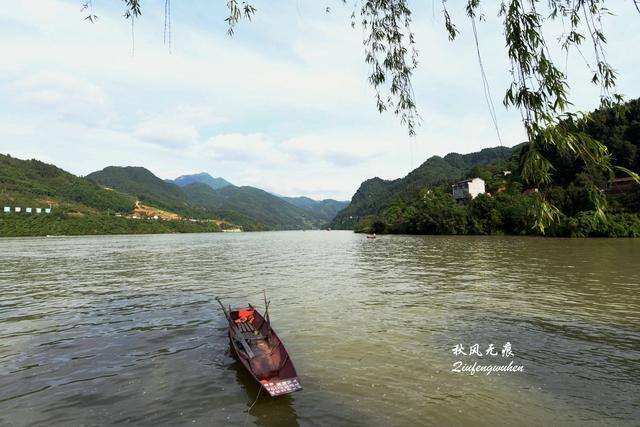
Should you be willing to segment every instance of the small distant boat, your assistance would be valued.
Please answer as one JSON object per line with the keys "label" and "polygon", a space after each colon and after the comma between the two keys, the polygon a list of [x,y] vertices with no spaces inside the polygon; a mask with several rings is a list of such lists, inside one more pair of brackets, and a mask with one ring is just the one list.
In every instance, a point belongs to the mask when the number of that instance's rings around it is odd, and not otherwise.
{"label": "small distant boat", "polygon": [[265,297],[265,314],[264,318],[250,303],[247,308],[227,309],[218,297],[216,299],[222,308],[228,323],[228,332],[233,351],[244,367],[260,385],[268,392],[271,397],[287,394],[302,390],[300,382],[294,365],[284,345],[270,325],[268,310],[268,304]]}
{"label": "small distant boat", "polygon": [[374,233],[371,235],[367,235],[366,238],[371,239],[376,239],[376,234]]}

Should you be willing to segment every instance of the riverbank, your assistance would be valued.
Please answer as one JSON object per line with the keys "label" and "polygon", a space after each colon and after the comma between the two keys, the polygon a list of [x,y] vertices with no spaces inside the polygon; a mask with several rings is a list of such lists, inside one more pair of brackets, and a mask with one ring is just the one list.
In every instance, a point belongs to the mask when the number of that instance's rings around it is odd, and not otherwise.
{"label": "riverbank", "polygon": [[637,205],[638,193],[621,196],[613,195],[607,196],[608,212],[603,218],[593,210],[580,210],[569,215],[559,212],[543,232],[536,226],[540,211],[540,205],[535,194],[529,194],[518,192],[502,192],[495,195],[481,194],[464,205],[458,204],[444,188],[425,190],[422,195],[408,202],[398,199],[395,204],[378,214],[364,217],[355,226],[355,232],[385,234],[463,235],[542,235],[552,237],[640,237],[640,218]]}
{"label": "riverbank", "polygon": [[183,220],[138,219],[101,214],[83,215],[73,215],[60,213],[51,215],[8,215],[0,216],[0,237],[17,237],[59,235],[96,235],[184,233],[222,232],[221,227],[214,222],[194,222]]}

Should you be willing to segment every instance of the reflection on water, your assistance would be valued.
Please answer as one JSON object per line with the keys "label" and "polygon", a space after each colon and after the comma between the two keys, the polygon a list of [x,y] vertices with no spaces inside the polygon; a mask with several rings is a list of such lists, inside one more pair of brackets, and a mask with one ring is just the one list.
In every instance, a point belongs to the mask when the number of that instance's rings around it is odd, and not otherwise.
{"label": "reflection on water", "polygon": [[[0,425],[239,425],[284,426],[311,425],[405,426],[410,425],[636,425],[640,419],[638,392],[640,385],[640,240],[384,236],[372,241],[348,232],[322,232],[0,239]],[[212,297],[260,303],[262,288],[270,294],[272,321],[294,360],[305,389],[290,396],[272,399],[258,394],[258,387],[230,353],[224,320]],[[514,362],[524,366],[524,372],[472,376],[451,372],[453,362],[502,363],[501,357],[454,356],[451,350],[457,344],[501,347],[506,341],[513,345]]]}
{"label": "reflection on water", "polygon": [[266,392],[260,389],[252,377],[239,362],[229,365],[236,373],[237,382],[244,387],[246,394],[246,410],[248,414],[245,419],[252,419],[253,423],[258,426],[299,426],[292,396],[287,395],[274,399],[270,398]]}

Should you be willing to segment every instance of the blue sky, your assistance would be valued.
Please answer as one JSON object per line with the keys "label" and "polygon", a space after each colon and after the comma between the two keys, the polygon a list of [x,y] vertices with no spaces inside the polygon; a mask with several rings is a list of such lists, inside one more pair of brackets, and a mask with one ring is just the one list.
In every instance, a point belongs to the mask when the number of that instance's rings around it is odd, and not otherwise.
{"label": "blue sky", "polygon": [[[164,0],[143,1],[143,18],[136,21],[134,56],[130,23],[122,18],[122,2],[94,0],[93,7],[100,20],[93,25],[83,20],[79,0],[24,0],[6,3],[0,12],[0,152],[23,158],[37,158],[81,175],[112,165],[143,165],[162,178],[205,171],[240,185],[253,185],[279,194],[349,199],[363,180],[376,176],[388,179],[400,178],[429,157],[454,151],[464,153],[499,144],[484,99],[469,21],[458,12],[453,12],[462,34],[456,43],[448,42],[437,7],[434,16],[431,4],[417,8],[414,25],[421,61],[413,83],[423,121],[416,137],[411,139],[394,115],[376,113],[373,90],[368,86],[361,29],[349,27],[351,8],[338,1],[254,1],[258,11],[253,22],[240,23],[233,38],[226,36],[225,1],[172,2],[172,50],[163,44]],[[640,18],[630,1],[609,5],[616,15],[603,22],[609,38],[608,59],[619,72],[618,91],[631,98],[640,96],[637,47],[640,43]],[[487,22],[479,25],[480,44],[505,146],[524,140],[518,112],[503,109],[501,99],[510,78],[497,11],[486,9]],[[575,109],[590,110],[598,104],[599,90],[589,83],[590,75],[581,57],[574,52],[566,63]],[[550,28],[549,40],[553,41],[558,28]],[[561,65],[566,58],[552,47]]]}

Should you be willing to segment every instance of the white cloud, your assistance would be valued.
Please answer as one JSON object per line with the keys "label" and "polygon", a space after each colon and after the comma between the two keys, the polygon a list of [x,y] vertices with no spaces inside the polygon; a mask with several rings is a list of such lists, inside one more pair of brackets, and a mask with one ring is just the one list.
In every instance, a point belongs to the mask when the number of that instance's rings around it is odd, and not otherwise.
{"label": "white cloud", "polygon": [[283,142],[279,148],[300,162],[325,162],[334,167],[349,167],[366,162],[379,156],[389,148],[389,139],[385,140],[379,136],[370,135],[366,130],[355,133],[335,131],[331,132],[327,131],[319,134],[312,134],[298,135]]}
{"label": "white cloud", "polygon": [[14,82],[10,85],[10,89],[19,103],[38,111],[46,113],[53,113],[59,117],[69,120],[89,124],[96,124],[105,123],[109,118],[111,112],[107,96],[101,88],[94,84],[66,74],[48,73],[34,75]]}
{"label": "white cloud", "polygon": [[179,147],[197,142],[199,135],[198,131],[194,126],[177,123],[169,123],[156,120],[149,120],[139,124],[134,133],[136,137],[144,141],[167,147]]}
{"label": "white cloud", "polygon": [[234,133],[232,134],[223,134],[212,137],[204,144],[198,148],[198,151],[204,155],[218,161],[225,162],[240,163],[246,165],[258,164],[262,166],[275,166],[282,163],[286,160],[286,154],[281,152],[275,143],[262,134],[248,134]]}
{"label": "white cloud", "polygon": [[169,148],[182,148],[197,143],[200,138],[200,129],[222,124],[229,120],[219,116],[214,110],[207,106],[194,104],[194,105],[181,104],[161,112],[144,112],[139,114],[140,120],[134,131],[134,135],[142,141],[160,145]]}

